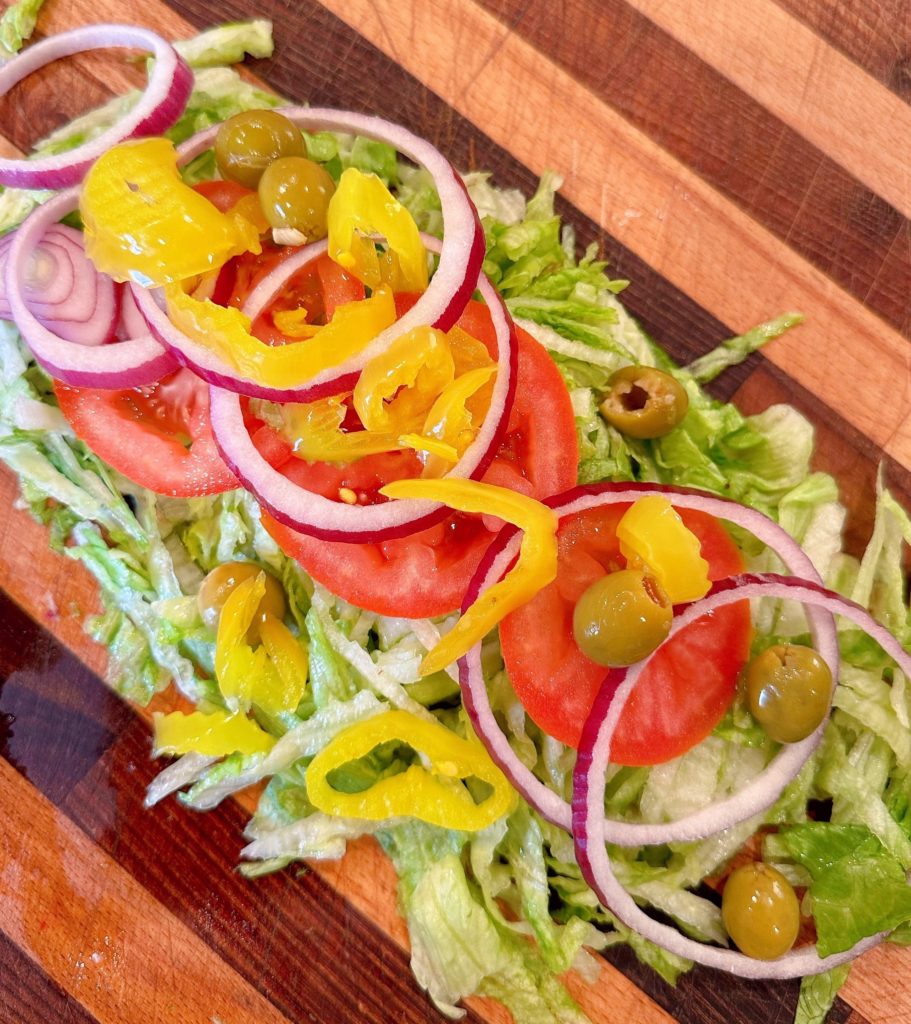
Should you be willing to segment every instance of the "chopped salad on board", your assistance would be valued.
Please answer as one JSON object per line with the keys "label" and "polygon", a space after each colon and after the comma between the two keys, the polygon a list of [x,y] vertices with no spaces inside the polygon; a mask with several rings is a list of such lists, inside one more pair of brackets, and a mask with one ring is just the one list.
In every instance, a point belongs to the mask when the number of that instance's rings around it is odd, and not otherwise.
{"label": "chopped salad on board", "polygon": [[206,811],[244,788],[260,787],[241,870],[253,877],[310,859],[341,858],[349,840],[372,834],[395,865],[416,980],[449,1017],[471,993],[500,999],[519,1024],[585,1021],[559,976],[571,968],[594,980],[600,951],[624,942],[671,985],[696,962],[750,978],[803,978],[796,1021],[823,1021],[854,958],[881,942],[911,943],[911,635],[901,557],[911,521],[880,480],[873,534],[861,560],[842,552],[843,511],[834,479],[811,469],[813,426],[785,404],[749,417],[709,396],[704,384],[801,320],[788,313],[677,367],[622,306],[619,281],[553,212],[558,179],[547,174],[530,199],[477,173],[461,175],[431,143],[377,116],[288,104],[239,77],[227,64],[272,52],[271,25],[258,21],[227,25],[174,45],[142,27],[88,26],[25,47],[39,3],[22,0],[0,18],[0,95],[53,59],[105,46],[150,52],[148,85],[60,128],[24,159],[0,159],[0,460],[18,475],[23,499],[60,554],[83,564],[97,580],[105,610],[87,628],[109,652],[110,685],[140,706],[165,693],[178,710],[153,715],[153,753],[163,764],[146,797]]}

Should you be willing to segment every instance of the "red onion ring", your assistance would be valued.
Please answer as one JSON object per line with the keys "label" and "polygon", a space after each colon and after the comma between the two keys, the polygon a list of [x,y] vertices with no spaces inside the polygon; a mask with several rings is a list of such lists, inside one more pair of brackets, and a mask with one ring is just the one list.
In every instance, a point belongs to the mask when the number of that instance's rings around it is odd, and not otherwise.
{"label": "red onion ring", "polygon": [[[577,488],[545,501],[562,517],[595,507],[633,501],[650,494],[666,495],[676,507],[703,511],[748,530],[781,558],[789,571],[821,584],[819,576],[808,556],[783,528],[760,512],[730,500],[687,489],[663,485],[632,483],[608,483]],[[701,838],[718,830],[714,822],[722,820],[721,829],[737,823],[756,812],[755,800],[768,789],[778,787],[768,804],[799,771],[822,736],[820,729],[808,739],[782,749],[746,790],[747,798],[737,794],[714,805],[710,815],[701,810],[670,823],[654,824],[611,821],[602,822],[608,841],[619,845],[634,846]],[[551,822],[571,832],[573,825],[571,805],[542,782],[518,758],[496,720],[489,699],[481,665],[481,648],[478,644],[458,662],[464,704],[475,729],[493,759],[528,803]],[[463,613],[494,583],[502,577],[518,552],[520,533],[513,528],[506,529],[493,541],[467,590],[462,609]],[[830,665],[837,666],[837,642],[832,617],[813,608],[808,614],[817,642]],[[691,605],[675,616],[671,636],[699,615],[690,613]],[[638,674],[646,660],[636,667]]]}
{"label": "red onion ring", "polygon": [[[433,525],[450,514],[450,509],[440,503],[411,500],[388,501],[370,506],[351,506],[327,498],[300,487],[271,466],[257,450],[244,423],[240,397],[234,392],[212,386],[210,405],[213,430],[222,458],[242,483],[275,518],[297,530],[324,539],[351,542],[371,542],[405,536]],[[477,286],[489,307],[497,343],[497,371],[489,410],[475,438],[446,477],[477,479],[486,471],[504,435],[515,392],[517,368],[517,347],[514,324],[499,294],[486,277],[481,275]]]}
{"label": "red onion ring", "polygon": [[[434,146],[403,128],[380,118],[331,109],[290,107],[278,110],[305,131],[336,131],[369,137],[393,145],[400,153],[429,170],[440,197],[444,234],[438,267],[425,292],[410,310],[370,342],[362,351],[339,365],[324,370],[305,383],[284,389],[267,388],[243,375],[204,346],[191,340],[161,313],[163,303],[136,298],[156,337],[207,382],[250,396],[305,402],[349,389],[354,378],[369,361],[388,348],[394,339],[425,323],[446,331],[457,322],[475,289],[485,253],[484,233],[474,206],[458,173]],[[213,145],[218,125],[190,138],[177,149],[181,163],[186,163]]]}
{"label": "red onion ring", "polygon": [[[612,839],[603,814],[606,770],[609,761],[611,740],[619,717],[641,671],[641,664],[612,675],[604,683],[585,726],[574,775],[573,818],[577,860],[584,876],[600,900],[628,926],[666,950],[705,965],[752,978],[787,978],[819,973],[852,959],[881,940],[883,933],[863,940],[847,951],[822,959],[814,949],[800,949],[773,961],[759,961],[734,951],[703,945],[645,914],[620,884],[613,871],[606,845]],[[716,582],[706,597],[688,606],[683,614],[692,619],[714,608],[743,599],[767,597],[796,600],[807,606],[845,617],[864,630],[906,674],[911,673],[911,658],[892,634],[877,622],[864,608],[814,582],[776,574],[745,574]],[[702,814],[715,819],[712,832],[720,831],[730,824],[717,803]],[[763,793],[744,818],[765,809],[773,803],[778,794]],[[747,789],[756,789],[757,778]]]}
{"label": "red onion ring", "polygon": [[189,67],[170,44],[154,32],[135,26],[102,24],[80,28],[52,36],[30,47],[0,69],[0,97],[34,71],[60,58],[95,49],[111,47],[130,47],[150,52],[155,58],[146,88],[136,105],[114,125],[99,136],[65,153],[28,160],[0,159],[0,184],[17,187],[61,189],[79,182],[93,161],[114,144],[135,136],[158,134],[170,127],[182,114],[193,87],[193,76]]}
{"label": "red onion ring", "polygon": [[[11,316],[36,359],[53,377],[75,386],[114,389],[133,387],[153,383],[177,367],[174,358],[147,333],[110,345],[88,346],[66,338],[63,334],[47,327],[34,315],[29,306],[26,277],[31,254],[40,247],[46,234],[57,221],[78,206],[78,188],[73,188],[61,193],[33,211],[16,231],[8,251],[4,285]],[[113,284],[108,282],[113,309],[106,311],[96,302],[94,315],[107,322],[109,334],[113,331],[116,319]],[[95,275],[104,281],[104,275]]]}
{"label": "red onion ring", "polygon": [[132,290],[128,284],[119,285],[120,293],[120,306],[119,315],[115,330],[115,337],[120,341],[148,334],[149,330],[147,323],[137,307]]}
{"label": "red onion ring", "polygon": [[[85,254],[81,233],[69,227],[55,223],[46,232],[38,245],[29,255],[25,275],[25,294],[29,309],[45,328],[67,341],[86,346],[102,345],[112,339],[118,315],[118,297],[113,281],[105,275],[99,274]],[[9,254],[16,236],[12,234],[0,239],[0,317],[12,320],[12,312],[3,285]]]}
{"label": "red onion ring", "polygon": [[[209,384],[252,397],[275,401],[311,401],[353,388],[357,374],[332,379],[320,386],[307,385],[293,388],[275,388],[241,377],[235,369],[210,348],[191,339],[172,323],[164,306],[163,294],[159,289],[149,290],[131,283],[130,289],[134,302],[152,335],[171,353],[175,360],[188,367]],[[327,242],[323,240],[302,248],[271,271],[247,297],[243,310],[253,320],[291,277],[327,251]],[[216,283],[219,288],[220,276]]]}

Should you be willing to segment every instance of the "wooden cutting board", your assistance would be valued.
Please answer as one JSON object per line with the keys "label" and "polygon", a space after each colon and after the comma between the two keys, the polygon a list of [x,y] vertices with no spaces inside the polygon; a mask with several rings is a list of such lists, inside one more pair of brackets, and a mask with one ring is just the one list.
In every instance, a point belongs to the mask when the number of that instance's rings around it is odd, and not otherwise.
{"label": "wooden cutting board", "polygon": [[[141,22],[177,39],[218,21],[260,14],[275,20],[276,55],[252,70],[287,97],[381,113],[432,139],[461,167],[493,170],[497,184],[532,190],[541,171],[554,167],[564,179],[561,209],[583,244],[595,239],[617,275],[632,279],[624,301],[671,354],[684,361],[733,333],[787,309],[803,310],[808,322],[718,382],[716,393],[752,412],[784,399],[805,412],[817,426],[817,466],[837,475],[850,511],[846,543],[856,551],[869,533],[874,475],[881,462],[893,491],[911,504],[911,399],[909,393],[911,310],[911,7],[906,0],[671,0],[446,0],[227,1],[147,0],[140,8],[123,0],[50,0],[39,22],[40,35],[95,20]],[[275,1022],[428,1022],[442,1019],[411,979],[390,871],[372,843],[356,844],[342,863],[248,882],[235,873],[246,811],[235,802],[201,816],[170,802],[144,811],[143,790],[154,774],[146,724],[98,681],[104,657],[83,635],[80,621],[98,604],[86,575],[48,552],[44,532],[15,507],[15,484],[4,474],[0,482],[0,871],[0,1024],[57,1021],[133,1024],[271,1024]],[[747,984],[699,968],[672,990],[623,950],[610,954],[594,987],[570,976],[569,985],[596,1024],[678,1021],[759,1024],[791,1020],[797,984]],[[110,57],[77,60],[35,77],[0,104],[0,136],[17,148],[123,87],[133,75]],[[829,1020],[854,1024],[911,1022],[911,955],[888,946],[859,961]],[[470,1021],[505,1021],[507,1015],[487,1001],[471,1000]]]}

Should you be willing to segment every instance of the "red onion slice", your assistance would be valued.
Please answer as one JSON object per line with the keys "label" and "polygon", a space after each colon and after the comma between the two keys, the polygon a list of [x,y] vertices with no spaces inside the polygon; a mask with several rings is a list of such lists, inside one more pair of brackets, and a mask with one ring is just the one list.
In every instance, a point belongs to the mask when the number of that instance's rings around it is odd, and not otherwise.
{"label": "red onion slice", "polygon": [[[684,936],[673,927],[662,924],[645,914],[620,884],[613,871],[606,845],[611,839],[612,824],[604,820],[605,777],[613,733],[623,709],[641,671],[642,662],[624,672],[612,673],[604,684],[584,728],[574,776],[573,817],[577,859],[584,876],[601,901],[627,925],[664,949],[702,964],[752,978],[787,978],[819,973],[852,959],[883,939],[882,933],[863,940],[847,951],[822,959],[813,948],[799,949],[774,961],[759,961],[738,952],[705,945]],[[775,574],[745,574],[716,582],[706,597],[688,606],[680,617],[691,620],[717,607],[740,600],[767,597],[800,601],[805,606],[849,619],[874,639],[906,675],[911,672],[911,658],[894,636],[860,606],[814,582]],[[769,807],[778,796],[780,780],[767,770],[738,795],[747,811],[744,819]],[[700,812],[715,833],[732,824],[724,809],[730,799]],[[834,652],[820,651],[831,667],[837,655],[837,646]]]}
{"label": "red onion slice", "polygon": [[[300,487],[271,466],[257,450],[244,423],[240,397],[234,392],[212,386],[210,404],[213,430],[223,459],[243,484],[276,519],[299,531],[328,540],[352,542],[371,542],[401,537],[429,527],[450,514],[448,507],[435,502],[408,500],[389,501],[369,506],[351,506],[319,495]],[[483,274],[477,283],[481,295],[489,307],[497,344],[497,372],[488,412],[475,438],[446,477],[478,479],[484,474],[505,433],[514,396],[517,370],[517,350],[514,324],[499,294]]]}
{"label": "red onion slice", "polygon": [[[208,382],[248,396],[305,402],[350,389],[357,374],[370,360],[387,349],[396,338],[425,323],[446,331],[458,321],[476,287],[485,251],[485,239],[477,213],[457,172],[434,146],[402,127],[377,117],[330,109],[291,107],[279,110],[303,130],[344,132],[372,138],[393,145],[399,153],[423,166],[431,175],[440,198],[444,235],[438,266],[424,294],[407,313],[375,337],[360,353],[302,383],[286,389],[265,388],[174,327],[161,312],[163,302],[137,295],[137,301],[158,339]],[[183,143],[178,150],[181,163],[186,163],[213,145],[219,126],[214,126]]]}
{"label": "red onion slice", "polygon": [[[103,275],[99,275],[86,258],[82,257],[94,277],[99,283],[93,308],[84,321],[72,321],[64,331],[61,321],[70,319],[63,314],[55,316],[53,324],[46,325],[31,311],[26,279],[32,254],[43,244],[43,240],[60,219],[78,206],[78,188],[72,188],[58,195],[33,211],[16,231],[8,250],[4,282],[10,314],[36,359],[53,377],[75,386],[115,389],[151,384],[177,367],[177,362],[148,332],[110,345],[90,344],[79,340],[101,331],[106,331],[105,341],[113,336],[117,318],[117,306],[113,283]],[[74,271],[74,288],[79,280],[79,273]]]}
{"label": "red onion slice", "polygon": [[[69,227],[55,223],[46,232],[38,245],[31,253],[23,276],[25,283],[24,293],[29,309],[45,328],[67,341],[86,346],[100,345],[112,339],[118,315],[118,297],[113,281],[105,275],[99,274],[85,254],[81,233]],[[11,320],[12,312],[3,286],[9,255],[16,235],[12,234],[0,239],[0,317]]]}
{"label": "red onion slice", "polygon": [[[164,306],[163,293],[158,289],[150,291],[131,283],[130,289],[134,302],[151,333],[172,355],[175,360],[188,367],[209,384],[248,396],[275,401],[311,401],[353,388],[358,375],[328,380],[324,385],[314,387],[308,382],[301,387],[276,388],[242,377],[237,370],[210,348],[190,338],[172,323]],[[291,277],[328,250],[324,240],[304,247],[273,269],[247,297],[243,310],[253,321]]]}
{"label": "red onion slice", "polygon": [[[817,583],[822,583],[809,557],[781,526],[760,512],[729,500],[692,490],[662,485],[630,483],[607,483],[574,489],[546,501],[562,517],[600,506],[629,502],[650,494],[666,495],[676,507],[702,511],[748,530],[781,558],[790,572]],[[805,741],[782,749],[746,790],[714,805],[710,813],[699,811],[673,822],[657,824],[605,821],[603,825],[608,841],[621,845],[634,846],[701,838],[718,830],[715,823],[722,820],[721,829],[737,823],[754,814],[759,795],[778,787],[769,804],[798,772],[820,739],[819,731]],[[476,646],[458,662],[463,701],[475,729],[493,759],[529,804],[553,823],[571,832],[573,825],[570,805],[534,775],[518,758],[498,724],[491,707],[482,670],[480,644]],[[489,549],[468,588],[462,611],[466,611],[482,593],[503,576],[519,550],[520,534],[511,528],[500,533]],[[837,644],[834,623],[828,612],[812,607],[807,614],[822,654],[832,666],[837,666]],[[690,614],[692,604],[675,616],[671,636],[699,615]],[[636,667],[639,672],[647,661]]]}
{"label": "red onion slice", "polygon": [[128,47],[150,52],[155,59],[146,88],[136,105],[118,122],[99,136],[65,153],[28,160],[0,159],[0,184],[17,187],[61,189],[79,182],[93,161],[110,147],[128,138],[162,133],[182,115],[193,86],[193,76],[190,68],[171,45],[156,33],[140,27],[111,24],[101,24],[76,29],[53,36],[31,46],[0,69],[0,97],[34,71],[60,58],[95,49],[111,47]]}

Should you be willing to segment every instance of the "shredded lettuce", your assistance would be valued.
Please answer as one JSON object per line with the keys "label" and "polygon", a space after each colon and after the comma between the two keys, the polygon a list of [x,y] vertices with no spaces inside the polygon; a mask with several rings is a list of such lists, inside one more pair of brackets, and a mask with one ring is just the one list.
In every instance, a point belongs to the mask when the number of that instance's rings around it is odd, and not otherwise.
{"label": "shredded lettuce", "polygon": [[271,21],[263,19],[252,20],[223,24],[203,32],[188,40],[177,41],[173,46],[192,68],[199,69],[240,63],[247,56],[258,58],[270,58],[274,50]]}
{"label": "shredded lettuce", "polygon": [[34,31],[40,10],[45,0],[19,0],[6,8],[0,20],[0,63],[15,56]]}

